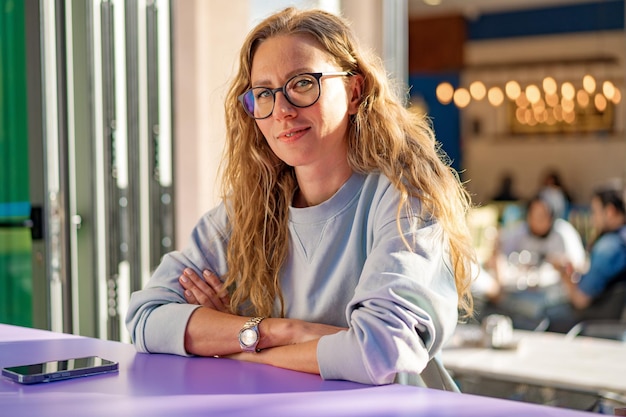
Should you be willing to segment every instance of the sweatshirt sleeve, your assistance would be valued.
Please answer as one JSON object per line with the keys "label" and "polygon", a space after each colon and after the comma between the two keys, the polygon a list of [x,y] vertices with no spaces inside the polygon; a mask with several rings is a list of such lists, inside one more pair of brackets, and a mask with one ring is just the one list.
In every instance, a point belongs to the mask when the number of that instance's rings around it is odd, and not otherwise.
{"label": "sweatshirt sleeve", "polygon": [[188,267],[193,268],[201,277],[203,270],[208,269],[222,277],[226,271],[226,214],[222,204],[202,217],[194,229],[189,243],[184,250],[170,253],[165,256],[143,289],[132,293],[126,318],[126,325],[137,350],[141,352],[164,353],[187,355],[184,346],[184,334],[190,316],[198,306],[186,303],[183,293],[183,289],[178,280],[184,269]]}
{"label": "sweatshirt sleeve", "polygon": [[[375,227],[372,247],[366,261],[353,297],[346,309],[349,330],[323,337],[319,340],[317,353],[321,376],[325,379],[344,379],[369,384],[391,384],[398,373],[420,374],[427,364],[439,351],[456,327],[458,299],[452,271],[449,262],[447,245],[440,226],[436,223],[423,223],[404,235],[413,248],[409,251],[397,230],[394,207],[389,205],[385,222],[381,227]],[[402,227],[409,227],[408,220]]]}

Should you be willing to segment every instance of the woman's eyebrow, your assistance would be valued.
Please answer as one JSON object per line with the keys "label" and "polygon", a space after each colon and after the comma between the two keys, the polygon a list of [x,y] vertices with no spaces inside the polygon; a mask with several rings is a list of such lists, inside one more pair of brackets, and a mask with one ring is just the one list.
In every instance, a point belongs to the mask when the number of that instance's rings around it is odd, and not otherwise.
{"label": "woman's eyebrow", "polygon": [[[315,72],[309,67],[303,67],[291,71],[285,74],[284,80],[281,85],[288,80],[294,76],[299,74]],[[252,87],[262,87],[271,86],[272,84],[271,80],[267,79],[261,79],[251,83]]]}

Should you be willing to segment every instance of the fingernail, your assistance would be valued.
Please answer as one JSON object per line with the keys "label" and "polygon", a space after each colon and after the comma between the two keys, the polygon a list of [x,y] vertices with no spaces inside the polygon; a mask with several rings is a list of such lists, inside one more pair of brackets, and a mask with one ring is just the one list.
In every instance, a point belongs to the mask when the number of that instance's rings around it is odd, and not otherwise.
{"label": "fingernail", "polygon": [[204,270],[203,272],[203,276],[208,277],[211,275],[211,272],[207,270]]}
{"label": "fingernail", "polygon": [[186,290],[185,293],[185,295],[189,297],[189,296],[193,295],[192,294],[190,290]]}
{"label": "fingernail", "polygon": [[184,274],[188,276],[191,276],[193,272],[190,268],[186,268],[184,271]]}
{"label": "fingernail", "polygon": [[182,281],[186,283],[189,281],[188,278],[184,275],[183,275],[180,277],[181,281]]}

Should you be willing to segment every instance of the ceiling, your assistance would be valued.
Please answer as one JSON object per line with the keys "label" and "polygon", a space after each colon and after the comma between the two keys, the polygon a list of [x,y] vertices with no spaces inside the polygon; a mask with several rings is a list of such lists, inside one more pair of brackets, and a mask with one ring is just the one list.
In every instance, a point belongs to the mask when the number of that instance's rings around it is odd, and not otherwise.
{"label": "ceiling", "polygon": [[534,9],[577,4],[586,3],[601,2],[604,0],[439,0],[440,4],[435,6],[427,4],[435,0],[408,0],[408,6],[409,16],[413,18],[430,17],[441,15],[462,14],[469,18],[476,18],[482,14],[487,13],[507,12],[512,11],[528,9]]}

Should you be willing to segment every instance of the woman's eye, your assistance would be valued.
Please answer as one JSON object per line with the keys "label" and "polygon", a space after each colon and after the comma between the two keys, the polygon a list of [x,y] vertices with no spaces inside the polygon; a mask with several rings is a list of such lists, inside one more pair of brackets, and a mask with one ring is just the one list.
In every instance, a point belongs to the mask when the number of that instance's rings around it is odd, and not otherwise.
{"label": "woman's eye", "polygon": [[292,89],[299,91],[308,90],[313,85],[313,81],[311,79],[307,78],[300,78],[302,79],[295,80],[292,86]]}
{"label": "woman's eye", "polygon": [[255,96],[256,100],[261,99],[268,99],[272,95],[270,90],[268,89],[261,89]]}

